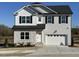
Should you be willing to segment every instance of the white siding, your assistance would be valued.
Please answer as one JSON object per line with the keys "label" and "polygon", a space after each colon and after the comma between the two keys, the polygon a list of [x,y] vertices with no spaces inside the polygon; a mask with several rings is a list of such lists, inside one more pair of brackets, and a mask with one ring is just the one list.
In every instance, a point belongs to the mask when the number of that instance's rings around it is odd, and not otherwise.
{"label": "white siding", "polygon": [[26,26],[30,25],[28,26],[33,25],[41,24],[45,23],[45,19],[42,15],[41,18],[41,22],[39,22],[39,16],[38,15],[34,16],[32,16],[32,23],[21,23],[20,25],[19,20],[19,16],[29,16],[33,15],[28,12],[24,10],[22,10],[17,14],[19,15],[15,16],[15,25],[22,26]]}
{"label": "white siding", "polygon": [[[37,20],[36,23],[39,24],[45,24],[45,17],[43,16],[37,16]],[[41,17],[41,21],[39,21],[39,17]]]}
{"label": "white siding", "polygon": [[30,25],[36,25],[35,19],[37,18],[34,16],[32,17],[33,21],[33,23],[31,24],[30,23],[28,24],[24,23],[26,24],[20,24],[19,21],[19,16],[29,16],[33,15],[25,10],[21,10],[18,14],[19,15],[15,16],[15,25],[21,26],[21,25],[25,26],[28,25],[26,26]]}
{"label": "white siding", "polygon": [[59,23],[59,18],[60,17],[56,16],[54,18],[54,24],[47,24],[45,25],[45,29],[43,31],[44,35],[43,33],[44,37],[42,38],[44,43],[45,39],[45,35],[48,34],[62,34],[67,35],[67,41],[68,45],[71,45],[71,16],[68,17],[68,24],[62,24],[64,23],[60,24]]}
{"label": "white siding", "polygon": [[[14,43],[27,43],[28,42],[35,43],[36,39],[35,41],[36,36],[36,32],[34,31],[14,31]],[[29,32],[29,39],[20,39],[20,33],[23,32]]]}
{"label": "white siding", "polygon": [[[59,16],[55,15],[54,18],[54,24],[47,24],[46,23],[45,28],[42,32],[42,42],[45,42],[45,35],[48,34],[62,34],[67,35],[67,41],[68,45],[71,45],[71,14],[68,18],[68,24],[63,24],[65,23],[59,24]],[[15,25],[21,26],[22,25],[23,26],[34,25],[34,26],[38,24],[45,24],[45,17],[41,15],[42,16],[37,15],[32,17],[32,24],[19,24],[19,16],[29,16],[33,15],[28,12],[24,10],[22,10],[17,14],[19,15],[15,16]],[[22,31],[14,31],[14,40],[15,44],[17,42],[22,42],[22,40],[20,40],[19,36],[20,38],[19,33]],[[41,17],[41,22],[39,22],[39,17]],[[61,14],[61,16],[62,16],[62,15]],[[57,33],[54,33],[55,32]],[[33,37],[33,36],[32,35],[32,37]],[[34,35],[34,37],[35,37],[35,36]],[[24,40],[23,39],[23,41],[24,41]],[[26,41],[25,40],[25,42],[26,42]]]}

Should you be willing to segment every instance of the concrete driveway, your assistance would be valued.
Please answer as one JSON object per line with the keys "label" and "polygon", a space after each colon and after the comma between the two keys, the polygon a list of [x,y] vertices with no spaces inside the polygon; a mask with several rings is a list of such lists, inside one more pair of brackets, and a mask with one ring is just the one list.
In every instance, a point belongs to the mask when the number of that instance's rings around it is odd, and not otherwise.
{"label": "concrete driveway", "polygon": [[42,48],[40,48],[33,53],[32,54],[26,55],[24,56],[31,56],[34,57],[32,56],[37,57],[79,57],[79,48],[73,47],[61,46],[45,46]]}
{"label": "concrete driveway", "polygon": [[78,48],[74,47],[60,46],[45,46],[41,47],[33,47],[19,48],[4,48],[0,49],[0,56],[19,56],[22,57],[20,56],[29,57],[79,57],[79,48],[77,47]]}

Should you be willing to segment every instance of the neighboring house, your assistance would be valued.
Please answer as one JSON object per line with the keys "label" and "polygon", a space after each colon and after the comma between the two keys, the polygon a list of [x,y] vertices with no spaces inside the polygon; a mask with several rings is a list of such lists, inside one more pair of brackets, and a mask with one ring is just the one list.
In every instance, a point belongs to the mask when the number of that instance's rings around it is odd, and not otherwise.
{"label": "neighboring house", "polygon": [[66,45],[71,45],[71,26],[72,12],[69,6],[65,5],[67,6],[62,5],[60,6],[47,6],[40,4],[30,4],[32,5],[28,5],[23,7],[14,13],[15,17],[15,24],[13,28],[14,30],[14,42],[15,44],[22,43],[27,44],[29,41],[31,44],[42,43],[44,45],[64,45],[68,46]]}

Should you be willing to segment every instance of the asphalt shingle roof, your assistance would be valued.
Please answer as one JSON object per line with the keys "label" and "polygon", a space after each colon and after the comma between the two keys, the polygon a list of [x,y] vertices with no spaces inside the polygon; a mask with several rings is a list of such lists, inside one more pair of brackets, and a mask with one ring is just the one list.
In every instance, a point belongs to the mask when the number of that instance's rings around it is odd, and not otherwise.
{"label": "asphalt shingle roof", "polygon": [[[58,6],[47,6],[48,8],[45,7],[41,5],[37,5],[37,7],[41,7],[42,9],[49,11],[48,13],[42,13],[34,8],[34,6],[28,6],[28,8],[26,8],[26,7],[24,8],[26,10],[29,9],[29,11],[32,11],[33,13],[35,12],[39,14],[45,14],[46,15],[46,14],[73,14],[73,12],[72,12],[71,8],[68,5],[61,5],[61,6],[58,5]],[[52,9],[50,10],[50,9]],[[33,11],[35,11],[33,12]],[[49,8],[49,9],[48,8]],[[52,11],[51,10],[52,10]],[[55,13],[56,12],[56,13]]]}
{"label": "asphalt shingle roof", "polygon": [[55,11],[59,14],[73,14],[72,10],[71,9],[68,5],[62,5],[60,6],[46,6],[49,8]]}
{"label": "asphalt shingle roof", "polygon": [[45,29],[45,24],[39,24],[36,26],[13,26],[13,28],[11,29],[18,30],[40,30],[41,28],[41,30],[44,29]]}

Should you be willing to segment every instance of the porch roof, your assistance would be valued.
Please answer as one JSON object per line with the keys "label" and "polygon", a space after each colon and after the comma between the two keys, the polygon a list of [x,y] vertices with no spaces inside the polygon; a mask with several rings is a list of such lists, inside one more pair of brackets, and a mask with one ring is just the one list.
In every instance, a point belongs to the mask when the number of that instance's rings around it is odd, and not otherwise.
{"label": "porch roof", "polygon": [[28,31],[32,30],[30,31],[35,30],[41,30],[45,29],[45,24],[37,24],[39,25],[34,26],[36,25],[26,26],[16,26],[14,25],[12,29],[15,31],[20,31],[21,30],[25,31],[28,30]]}

